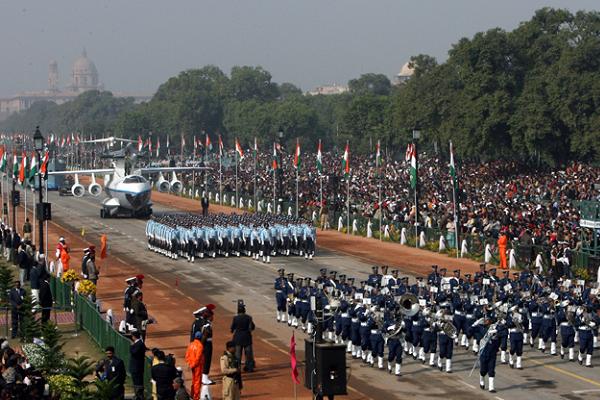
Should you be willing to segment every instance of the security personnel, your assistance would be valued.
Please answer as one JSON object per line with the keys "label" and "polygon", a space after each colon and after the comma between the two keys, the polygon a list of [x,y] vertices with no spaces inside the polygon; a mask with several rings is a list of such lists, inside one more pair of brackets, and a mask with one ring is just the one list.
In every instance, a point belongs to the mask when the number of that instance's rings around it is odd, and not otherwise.
{"label": "security personnel", "polygon": [[123,309],[125,313],[125,326],[122,327],[121,331],[126,332],[132,329],[135,325],[135,317],[133,313],[132,306],[133,295],[137,289],[138,290],[136,277],[131,277],[126,280],[127,286],[124,292],[124,296]]}
{"label": "security personnel", "polygon": [[230,328],[233,335],[233,341],[235,345],[235,353],[237,360],[241,363],[243,351],[245,359],[244,370],[246,372],[254,372],[255,364],[253,353],[252,340],[252,332],[255,328],[255,325],[251,316],[246,314],[246,309],[243,300],[238,300],[238,306],[237,313],[239,314],[234,317]]}
{"label": "security personnel", "polygon": [[278,322],[286,322],[287,309],[286,307],[288,291],[288,282],[285,276],[285,270],[282,268],[278,269],[279,275],[274,284],[276,301],[277,311],[277,316],[276,318]]}

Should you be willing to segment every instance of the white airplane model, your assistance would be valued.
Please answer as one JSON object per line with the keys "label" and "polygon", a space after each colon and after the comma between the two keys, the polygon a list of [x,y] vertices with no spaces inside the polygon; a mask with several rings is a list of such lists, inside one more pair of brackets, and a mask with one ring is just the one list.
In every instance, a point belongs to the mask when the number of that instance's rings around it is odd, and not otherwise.
{"label": "white airplane model", "polygon": [[[102,201],[101,218],[107,218],[120,216],[135,217],[149,217],[152,213],[151,200],[152,183],[142,175],[158,173],[159,177],[156,182],[156,186],[159,192],[170,192],[179,193],[183,188],[182,183],[177,179],[176,171],[200,171],[210,169],[206,167],[153,167],[135,169],[132,174],[126,174],[124,159],[113,160],[113,168],[107,169],[97,169],[62,171],[49,171],[48,175],[74,175],[75,184],[70,188],[74,197],[81,197],[86,193],[83,185],[79,183],[79,175],[91,175],[91,183],[88,188],[88,192],[97,198],[102,192],[102,186],[96,182],[95,175],[104,175],[104,190],[109,197]],[[171,180],[167,181],[162,173],[172,172]],[[113,140],[121,140],[117,138],[109,138]],[[100,138],[99,141],[107,141]],[[131,140],[122,140],[129,142]]]}

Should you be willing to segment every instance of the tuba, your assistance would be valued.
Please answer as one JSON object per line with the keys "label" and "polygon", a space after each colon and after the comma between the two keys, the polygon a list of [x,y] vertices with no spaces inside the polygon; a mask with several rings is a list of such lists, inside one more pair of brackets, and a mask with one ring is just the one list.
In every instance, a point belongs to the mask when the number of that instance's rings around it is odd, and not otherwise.
{"label": "tuba", "polygon": [[399,301],[399,309],[400,313],[408,317],[412,317],[418,313],[420,309],[418,298],[414,294],[410,293],[405,293],[407,294],[402,295]]}
{"label": "tuba", "polygon": [[458,336],[458,331],[455,325],[451,322],[449,321],[445,321],[442,326],[442,330],[444,333],[446,335],[452,339],[456,339]]}

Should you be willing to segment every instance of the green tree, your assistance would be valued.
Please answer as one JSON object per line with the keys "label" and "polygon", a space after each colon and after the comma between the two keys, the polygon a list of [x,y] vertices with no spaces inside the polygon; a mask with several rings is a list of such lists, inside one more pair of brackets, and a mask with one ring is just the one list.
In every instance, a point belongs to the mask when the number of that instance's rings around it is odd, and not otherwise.
{"label": "green tree", "polygon": [[382,95],[387,95],[390,93],[391,85],[390,81],[384,74],[366,73],[368,74],[363,74],[357,79],[353,79],[348,82],[349,89],[352,94],[363,95],[367,94]]}
{"label": "green tree", "polygon": [[41,335],[45,345],[43,348],[44,362],[40,369],[48,373],[54,373],[59,372],[62,370],[65,363],[65,355],[63,350],[64,344],[61,333],[52,321],[48,321],[48,322],[41,324]]}
{"label": "green tree", "polygon": [[234,66],[231,71],[228,87],[229,96],[238,101],[252,100],[265,101],[272,101],[279,97],[279,90],[277,84],[271,81],[272,77],[270,73],[259,66],[255,67],[247,66]]}
{"label": "green tree", "polygon": [[22,343],[32,343],[34,338],[39,338],[41,333],[41,325],[40,321],[36,316],[34,312],[35,302],[32,300],[31,293],[27,292],[23,299],[23,303],[20,307],[19,311],[21,315],[21,322],[19,328],[20,335]]}

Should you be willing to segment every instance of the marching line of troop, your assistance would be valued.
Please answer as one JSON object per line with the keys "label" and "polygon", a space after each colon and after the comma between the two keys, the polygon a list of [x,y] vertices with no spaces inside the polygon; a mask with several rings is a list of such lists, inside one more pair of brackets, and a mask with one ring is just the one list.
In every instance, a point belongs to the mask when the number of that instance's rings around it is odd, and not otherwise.
{"label": "marching line of troop", "polygon": [[[502,276],[497,276],[495,267],[489,270],[482,264],[478,273],[461,275],[460,270],[453,270],[453,276],[446,276],[447,270],[432,266],[433,270],[426,279],[419,276],[414,284],[409,284],[408,277],[399,278],[397,269],[388,274],[388,267],[374,267],[367,280],[355,286],[355,279],[322,268],[318,279],[297,278],[281,269],[274,285],[277,305],[277,320],[313,335],[316,319],[310,305],[313,296],[324,305],[323,335],[326,340],[345,344],[348,352],[355,358],[380,369],[384,369],[384,353],[387,346],[387,371],[400,376],[403,354],[451,374],[454,346],[461,346],[477,355],[476,363],[479,367],[481,389],[485,389],[485,377],[488,376],[488,391],[495,392],[494,380],[497,353],[500,352],[501,362],[513,368],[522,369],[523,346],[528,344],[545,353],[549,344],[550,355],[558,356],[591,368],[593,349],[597,345],[600,307],[598,284],[581,280],[547,278],[525,271],[509,276],[509,271],[502,271]],[[577,357],[575,343],[579,344]]]}
{"label": "marching line of troop", "polygon": [[303,256],[307,259],[312,259],[315,253],[316,239],[316,231],[310,222],[301,218],[294,218],[280,215],[264,214],[212,214],[204,215],[179,213],[175,214],[154,215],[146,224],[146,234],[149,249],[174,259],[184,257],[190,262],[194,262],[196,258],[215,258],[218,254],[228,258],[230,255],[239,257],[243,254],[270,264],[271,256],[280,255],[287,256],[294,255]]}

